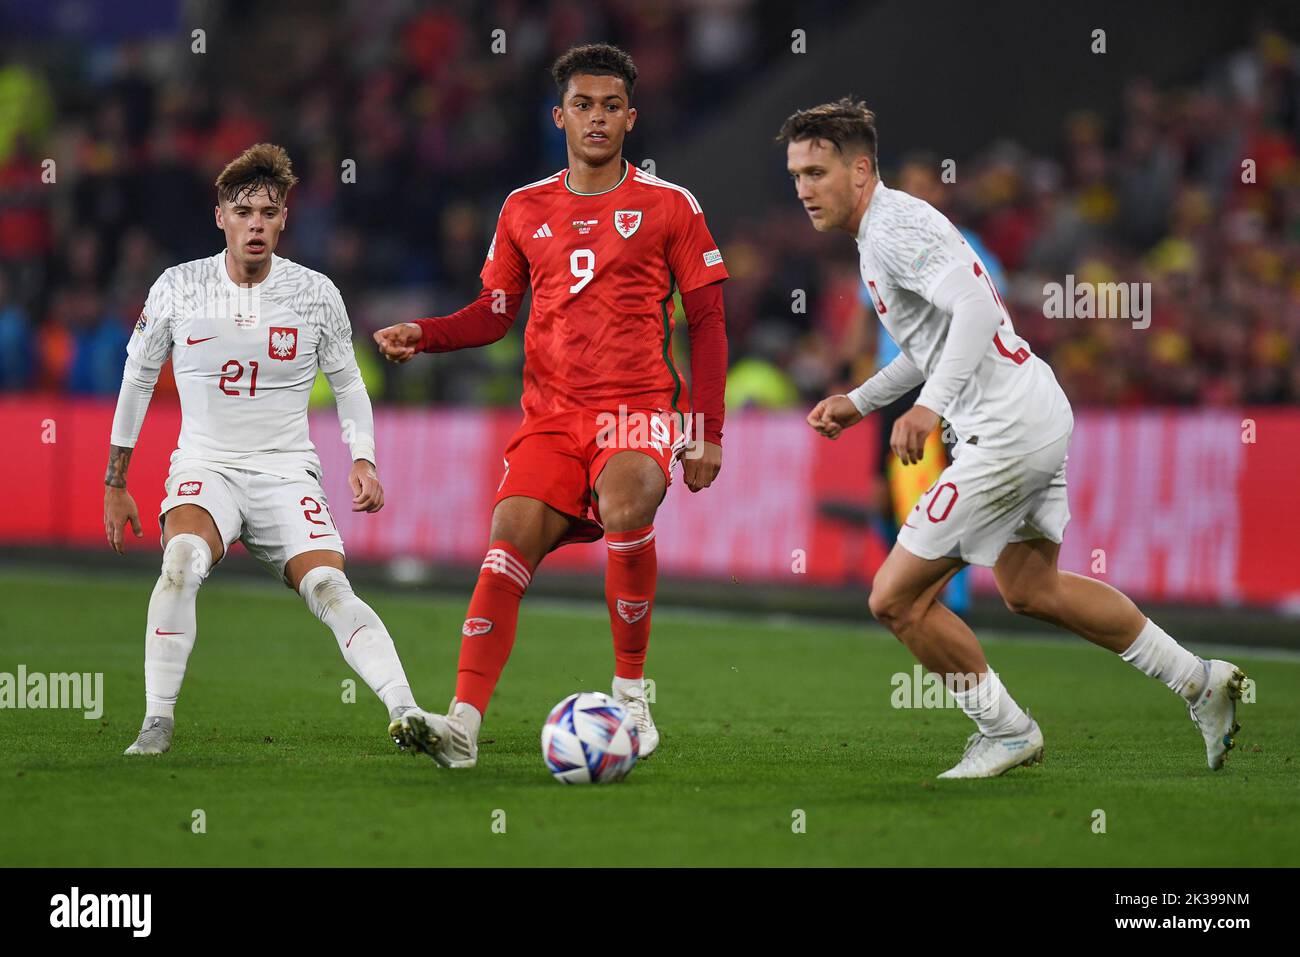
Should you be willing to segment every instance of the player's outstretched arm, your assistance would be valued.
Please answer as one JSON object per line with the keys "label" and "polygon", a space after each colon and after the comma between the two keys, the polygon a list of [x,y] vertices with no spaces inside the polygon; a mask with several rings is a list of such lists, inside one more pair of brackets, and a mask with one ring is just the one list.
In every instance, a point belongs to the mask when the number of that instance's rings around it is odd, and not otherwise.
{"label": "player's outstretched arm", "polygon": [[404,322],[377,330],[373,337],[382,355],[388,360],[400,364],[410,360],[418,351],[423,335],[421,328],[415,322]]}
{"label": "player's outstretched arm", "polygon": [[924,376],[905,355],[900,354],[863,384],[846,395],[836,395],[820,401],[807,418],[808,424],[821,434],[832,439],[837,438],[842,431],[862,420],[867,414],[890,403],[924,381]]}
{"label": "player's outstretched arm", "polygon": [[513,324],[522,301],[522,294],[508,294],[501,290],[484,288],[474,302],[448,316],[424,318],[380,329],[373,335],[379,350],[390,361],[403,364],[419,352],[445,352],[491,344],[503,338]]}
{"label": "player's outstretched arm", "polygon": [[807,422],[818,433],[830,439],[837,439],[842,431],[862,420],[864,416],[847,395],[839,394],[821,400],[807,416]]}

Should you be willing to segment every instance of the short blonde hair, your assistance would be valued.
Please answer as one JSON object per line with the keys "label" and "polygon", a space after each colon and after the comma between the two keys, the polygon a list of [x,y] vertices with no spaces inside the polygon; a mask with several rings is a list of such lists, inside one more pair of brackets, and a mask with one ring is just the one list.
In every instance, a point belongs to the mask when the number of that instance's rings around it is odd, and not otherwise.
{"label": "short blonde hair", "polygon": [[292,163],[286,150],[278,145],[267,143],[260,143],[250,147],[226,165],[215,181],[219,200],[232,203],[265,187],[273,201],[282,204],[290,188],[299,181],[292,171]]}

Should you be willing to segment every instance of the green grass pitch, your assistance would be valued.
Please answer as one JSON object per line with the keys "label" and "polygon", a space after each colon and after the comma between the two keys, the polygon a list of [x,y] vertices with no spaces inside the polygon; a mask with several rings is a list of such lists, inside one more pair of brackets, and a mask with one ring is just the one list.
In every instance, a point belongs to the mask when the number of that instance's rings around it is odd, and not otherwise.
{"label": "green grass pitch", "polygon": [[[613,662],[604,610],[525,602],[517,644],[485,725],[478,769],[454,773],[397,751],[386,736],[385,710],[359,681],[354,704],[343,702],[342,683],[351,676],[331,636],[287,590],[213,578],[199,594],[199,635],[180,702],[174,750],[159,758],[125,758],[143,712],[142,627],[152,578],[63,576],[0,572],[0,670],[104,672],[105,707],[100,721],[69,710],[0,710],[0,863],[7,865],[958,865],[1294,865],[1300,858],[1300,829],[1295,825],[1300,661],[1234,654],[1256,684],[1257,701],[1238,708],[1244,729],[1224,771],[1212,773],[1185,709],[1167,690],[1082,640],[1036,641],[984,635],[991,662],[1045,729],[1046,762],[988,781],[939,782],[933,776],[957,760],[971,725],[955,709],[902,710],[891,707],[891,675],[912,669],[911,656],[877,628],[657,612],[648,673],[656,680],[661,750],[617,786],[568,788],[552,781],[540,758],[539,729],[550,706],[576,689],[607,690]],[[421,704],[440,710],[451,695],[464,601],[362,589],[392,631]],[[195,809],[205,813],[206,833],[192,832]],[[1097,809],[1105,813],[1105,833],[1094,832]]]}

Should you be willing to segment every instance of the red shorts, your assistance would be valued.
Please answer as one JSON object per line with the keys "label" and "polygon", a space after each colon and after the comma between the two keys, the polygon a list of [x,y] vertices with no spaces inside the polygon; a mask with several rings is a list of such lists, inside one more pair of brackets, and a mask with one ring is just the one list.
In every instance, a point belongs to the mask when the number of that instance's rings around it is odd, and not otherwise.
{"label": "red shorts", "polygon": [[603,534],[594,486],[609,458],[623,451],[635,450],[654,458],[664,472],[666,484],[671,484],[671,468],[684,451],[688,437],[683,431],[681,415],[670,410],[623,409],[620,411],[587,408],[526,418],[512,437],[505,453],[505,472],[494,501],[494,505],[511,496],[535,498],[573,519],[569,530],[557,545],[600,540]]}

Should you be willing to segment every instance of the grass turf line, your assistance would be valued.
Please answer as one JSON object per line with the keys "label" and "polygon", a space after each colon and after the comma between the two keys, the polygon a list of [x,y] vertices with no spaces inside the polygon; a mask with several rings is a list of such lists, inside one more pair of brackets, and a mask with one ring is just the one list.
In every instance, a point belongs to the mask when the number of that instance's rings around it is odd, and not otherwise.
{"label": "grass turf line", "polygon": [[[1200,738],[1179,700],[1114,657],[1081,641],[1038,643],[983,635],[992,665],[1045,728],[1046,763],[993,781],[939,782],[933,776],[957,761],[971,725],[956,709],[898,710],[891,707],[891,676],[912,670],[911,656],[878,629],[665,615],[656,623],[648,673],[656,679],[661,751],[615,787],[562,787],[550,779],[541,761],[537,736],[550,705],[576,689],[608,690],[613,657],[604,611],[523,606],[518,642],[485,724],[479,769],[454,773],[397,752],[385,736],[385,710],[342,661],[333,638],[286,589],[259,591],[210,580],[199,593],[199,636],[181,697],[174,751],[158,759],[125,759],[143,709],[142,628],[152,579],[66,579],[0,574],[0,672],[104,671],[106,707],[98,722],[68,710],[0,710],[0,864],[15,865],[1284,865],[1300,860],[1300,830],[1294,823],[1300,663],[1234,656],[1257,683],[1258,703],[1239,706],[1243,732],[1224,772],[1208,771]],[[440,710],[451,695],[464,603],[370,590],[365,596],[389,626],[421,704]],[[356,704],[343,703],[341,684],[357,679]],[[192,833],[193,810],[206,815],[206,833]],[[1106,814],[1106,834],[1092,830],[1097,809]],[[791,830],[799,810],[806,816],[806,833]]]}

